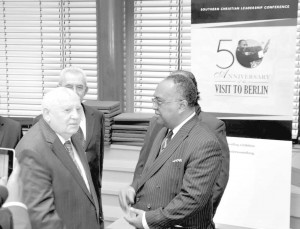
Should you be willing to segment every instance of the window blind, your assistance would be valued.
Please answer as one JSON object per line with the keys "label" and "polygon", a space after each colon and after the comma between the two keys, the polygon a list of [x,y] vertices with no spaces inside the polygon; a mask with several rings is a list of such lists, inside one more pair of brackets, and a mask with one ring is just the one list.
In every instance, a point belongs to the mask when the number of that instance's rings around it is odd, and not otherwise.
{"label": "window blind", "polygon": [[85,98],[92,100],[97,100],[97,42],[96,19],[96,0],[11,0],[0,0],[0,110],[0,115],[6,116],[23,117],[33,117],[41,113],[41,101],[44,93],[57,85],[59,73],[62,68],[72,66],[76,66],[85,70],[87,76],[89,91]]}
{"label": "window blind", "polygon": [[142,1],[134,1],[134,112],[153,112],[151,99],[158,83],[173,71],[179,69],[190,70],[190,54],[191,0],[144,0]]}

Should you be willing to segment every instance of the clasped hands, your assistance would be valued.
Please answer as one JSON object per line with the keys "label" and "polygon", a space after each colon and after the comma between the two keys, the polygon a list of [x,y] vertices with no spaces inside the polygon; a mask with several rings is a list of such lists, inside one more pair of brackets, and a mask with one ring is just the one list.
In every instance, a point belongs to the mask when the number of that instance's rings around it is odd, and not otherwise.
{"label": "clasped hands", "polygon": [[131,225],[137,228],[144,228],[142,222],[143,215],[145,211],[141,210],[131,207],[135,202],[135,191],[132,186],[128,186],[120,190],[119,195],[119,202],[122,209],[126,214],[124,217],[127,222]]}

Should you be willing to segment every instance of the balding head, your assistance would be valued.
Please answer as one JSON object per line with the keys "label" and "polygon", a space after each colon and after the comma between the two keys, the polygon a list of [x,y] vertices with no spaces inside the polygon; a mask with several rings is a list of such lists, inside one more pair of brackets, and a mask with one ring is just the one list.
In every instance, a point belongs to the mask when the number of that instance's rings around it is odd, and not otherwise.
{"label": "balding head", "polygon": [[47,93],[44,97],[42,102],[42,106],[43,118],[56,133],[60,135],[66,140],[70,138],[73,134],[77,132],[80,124],[82,112],[82,107],[80,103],[80,100],[77,94],[73,91],[69,89],[63,87],[59,87],[53,89]]}

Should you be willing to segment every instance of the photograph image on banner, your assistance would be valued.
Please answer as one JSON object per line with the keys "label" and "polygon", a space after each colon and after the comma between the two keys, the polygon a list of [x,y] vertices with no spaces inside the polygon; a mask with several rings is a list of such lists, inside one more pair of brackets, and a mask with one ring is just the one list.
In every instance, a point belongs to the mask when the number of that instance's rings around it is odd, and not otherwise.
{"label": "photograph image on banner", "polygon": [[299,100],[299,96],[295,94],[295,68],[298,0],[221,0],[191,0],[191,6],[191,57],[191,70],[196,78],[200,95],[199,103],[203,111],[213,113],[225,122],[230,153],[230,170],[228,183],[214,219],[218,228],[225,228],[232,227],[258,229],[290,229],[291,166],[292,152],[292,124],[295,109],[294,99]]}

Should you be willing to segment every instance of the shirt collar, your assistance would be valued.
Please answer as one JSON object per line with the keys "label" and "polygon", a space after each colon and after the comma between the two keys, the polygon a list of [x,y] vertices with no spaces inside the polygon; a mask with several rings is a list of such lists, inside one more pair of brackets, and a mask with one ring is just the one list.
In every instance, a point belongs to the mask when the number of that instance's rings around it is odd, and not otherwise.
{"label": "shirt collar", "polygon": [[172,138],[173,138],[183,125],[189,121],[191,118],[192,120],[192,117],[197,113],[194,112],[182,122],[177,126],[173,129],[173,133]]}
{"label": "shirt collar", "polygon": [[71,141],[71,139],[70,138],[66,140],[60,135],[57,133],[55,134],[57,135],[59,139],[62,143],[64,145],[65,142],[69,140]]}

